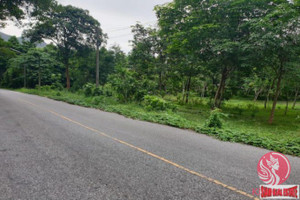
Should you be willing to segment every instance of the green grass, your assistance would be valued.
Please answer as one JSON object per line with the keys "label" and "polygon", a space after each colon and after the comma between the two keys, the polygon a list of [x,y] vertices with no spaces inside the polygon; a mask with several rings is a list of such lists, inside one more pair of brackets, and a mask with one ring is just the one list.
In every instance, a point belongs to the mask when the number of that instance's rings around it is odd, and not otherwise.
{"label": "green grass", "polygon": [[150,111],[144,108],[141,104],[135,103],[120,103],[113,97],[107,97],[103,96],[97,97],[86,97],[80,93],[73,93],[65,91],[41,90],[20,89],[18,91],[26,93],[39,95],[81,106],[97,108],[105,111],[118,113],[131,118],[153,122],[196,131],[205,134],[215,137],[221,140],[235,142],[243,143],[268,149],[300,157],[300,102],[295,109],[289,109],[287,115],[284,114],[285,106],[285,102],[279,102],[276,111],[274,123],[271,125],[267,123],[270,113],[271,102],[266,110],[264,107],[264,103],[259,101],[254,104],[252,101],[235,99],[225,102],[222,108],[222,112],[228,116],[223,119],[223,129],[218,129],[206,128],[205,124],[210,115],[210,109],[208,105],[208,100],[195,97],[191,98],[191,103],[187,105],[183,105],[177,104],[177,98],[172,96],[165,96],[166,100],[178,106],[177,112],[169,111]]}

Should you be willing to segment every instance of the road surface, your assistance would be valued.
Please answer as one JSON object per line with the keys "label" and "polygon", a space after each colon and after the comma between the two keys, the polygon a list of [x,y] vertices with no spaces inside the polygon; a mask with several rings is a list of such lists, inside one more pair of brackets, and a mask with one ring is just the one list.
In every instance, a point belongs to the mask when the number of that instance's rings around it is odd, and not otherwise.
{"label": "road surface", "polygon": [[[253,199],[253,188],[258,188],[262,183],[258,178],[256,169],[259,159],[269,151],[249,146],[219,141],[210,137],[189,131],[151,123],[129,119],[117,114],[104,112],[98,110],[71,105],[41,97],[4,90],[0,90],[0,199],[42,200],[57,199],[61,200],[110,199],[152,199],[156,200],[165,199],[210,199]],[[288,156],[292,166],[292,170],[289,180],[284,184],[300,184],[300,158]]]}

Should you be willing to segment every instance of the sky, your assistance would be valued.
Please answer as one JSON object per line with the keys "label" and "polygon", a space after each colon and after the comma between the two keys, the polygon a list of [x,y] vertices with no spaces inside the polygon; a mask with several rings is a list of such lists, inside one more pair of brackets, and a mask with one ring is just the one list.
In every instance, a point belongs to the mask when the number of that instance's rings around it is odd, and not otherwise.
{"label": "sky", "polygon": [[[107,33],[109,38],[106,46],[109,47],[116,44],[120,46],[123,51],[128,52],[132,49],[131,48],[129,41],[133,39],[130,26],[134,25],[137,21],[146,26],[156,26],[157,19],[153,10],[155,5],[163,4],[172,1],[170,0],[58,0],[58,2],[64,5],[73,5],[73,6],[88,10],[90,11],[90,15],[99,21],[104,32]],[[12,23],[9,23],[7,27],[0,31],[7,34],[12,35],[20,36],[22,34],[22,30],[17,27]]]}

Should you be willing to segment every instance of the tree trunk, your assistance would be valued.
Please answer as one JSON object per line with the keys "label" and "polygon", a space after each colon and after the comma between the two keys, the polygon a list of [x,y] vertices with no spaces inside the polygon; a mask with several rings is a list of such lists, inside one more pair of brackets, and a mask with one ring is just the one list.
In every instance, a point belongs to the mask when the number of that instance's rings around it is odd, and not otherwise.
{"label": "tree trunk", "polygon": [[70,82],[69,69],[69,65],[67,62],[66,67],[66,74],[67,86],[67,90],[71,89],[70,88]]}
{"label": "tree trunk", "polygon": [[205,97],[205,93],[207,88],[207,83],[205,82],[203,87],[202,90],[201,97],[204,98]]}
{"label": "tree trunk", "polygon": [[184,103],[185,98],[185,94],[186,84],[184,80],[183,81],[183,85],[182,88],[183,86],[182,90],[182,94],[183,98],[182,99],[182,103]]}
{"label": "tree trunk", "polygon": [[98,88],[99,84],[99,51],[100,53],[99,48],[101,47],[97,45],[96,56],[96,85]]}
{"label": "tree trunk", "polygon": [[295,108],[297,102],[299,91],[299,87],[296,91],[294,100],[293,104],[292,109],[296,109]]}
{"label": "tree trunk", "polygon": [[263,90],[264,89],[260,89],[255,93],[254,102],[256,102],[260,94]]}
{"label": "tree trunk", "polygon": [[186,96],[186,104],[190,103],[189,102],[189,97],[191,82],[191,75],[188,79],[187,85]]}
{"label": "tree trunk", "polygon": [[39,89],[40,91],[41,83],[41,74],[40,61],[40,55],[38,58],[38,76],[39,80],[38,81]]}
{"label": "tree trunk", "polygon": [[222,74],[221,80],[216,93],[214,100],[214,107],[220,108],[222,100],[223,94],[225,88],[226,82],[229,72],[230,71],[226,68],[224,68]]}
{"label": "tree trunk", "polygon": [[162,72],[159,72],[159,90],[161,94],[162,88]]}
{"label": "tree trunk", "polygon": [[28,87],[27,86],[27,72],[26,65],[24,65],[24,88]]}
{"label": "tree trunk", "polygon": [[272,108],[270,117],[268,122],[270,123],[268,124],[272,124],[274,119],[275,110],[276,108],[277,102],[280,92],[281,88],[281,84],[283,73],[283,64],[282,62],[279,70],[279,75],[278,77],[276,90],[273,101],[273,106]]}
{"label": "tree trunk", "polygon": [[271,88],[269,88],[266,94],[266,96],[264,104],[264,108],[267,109],[267,106],[269,103],[270,89]]}
{"label": "tree trunk", "polygon": [[271,85],[268,89],[266,97],[265,102],[264,108],[267,109],[267,104],[269,103],[270,91],[270,90],[274,88],[275,82],[275,81],[277,78],[276,76],[273,80]]}

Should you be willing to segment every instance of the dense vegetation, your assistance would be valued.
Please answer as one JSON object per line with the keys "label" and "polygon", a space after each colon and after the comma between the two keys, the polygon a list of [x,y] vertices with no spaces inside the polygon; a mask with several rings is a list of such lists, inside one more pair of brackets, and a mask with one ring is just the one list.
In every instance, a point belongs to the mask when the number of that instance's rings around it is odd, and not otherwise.
{"label": "dense vegetation", "polygon": [[[134,38],[132,42],[132,51],[127,55],[117,46],[106,48],[103,44],[107,38],[101,29],[100,23],[86,11],[72,6],[63,6],[51,1],[48,9],[43,9],[34,16],[37,22],[23,33],[31,41],[20,43],[14,36],[7,42],[0,40],[0,81],[3,88],[28,88],[20,91],[42,95],[80,105],[94,107],[113,112],[117,112],[130,117],[190,129],[217,137],[222,140],[245,143],[299,156],[300,152],[300,108],[297,104],[300,87],[300,1],[272,0],[218,0],[206,1],[174,0],[173,2],[155,8],[159,24],[157,29],[148,28],[138,24],[132,27]],[[35,43],[44,39],[54,42],[42,49],[35,47]]]}

